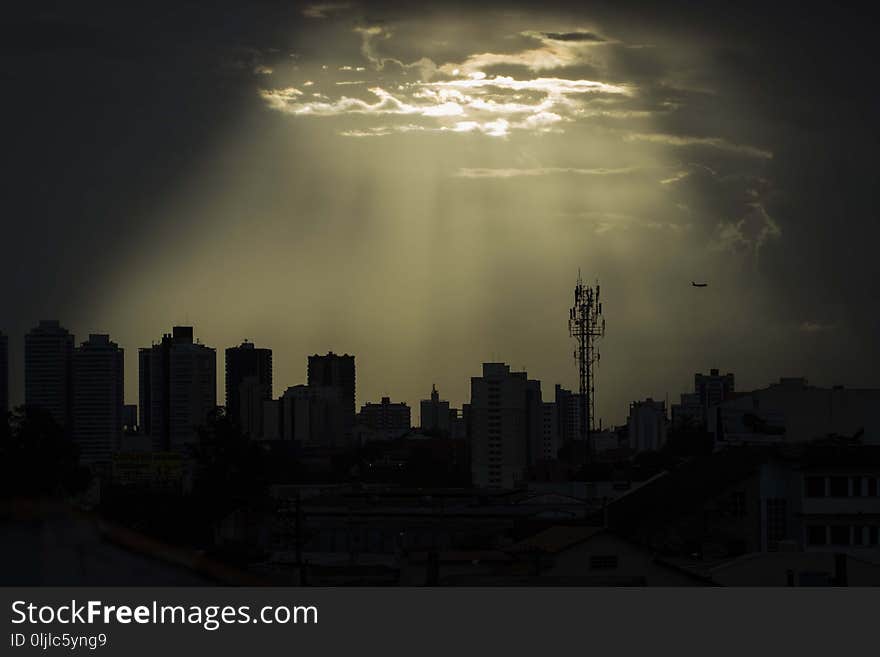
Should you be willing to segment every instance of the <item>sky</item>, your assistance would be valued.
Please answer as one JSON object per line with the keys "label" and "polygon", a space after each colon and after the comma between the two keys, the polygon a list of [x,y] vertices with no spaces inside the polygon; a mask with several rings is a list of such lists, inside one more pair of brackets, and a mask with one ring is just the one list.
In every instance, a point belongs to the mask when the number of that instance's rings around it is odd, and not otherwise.
{"label": "sky", "polygon": [[880,317],[875,208],[878,92],[873,80],[870,24],[854,13],[828,6],[691,3],[306,3],[266,2],[46,3],[7,11],[2,26],[5,209],[0,244],[0,330],[10,336],[12,402],[21,402],[23,334],[41,318],[57,318],[82,341],[91,333],[107,333],[126,350],[126,398],[137,401],[137,348],[156,341],[175,324],[193,324],[199,340],[221,351],[246,339],[274,350],[275,395],[305,380],[307,354],[331,351],[356,354],[359,404],[386,396],[417,406],[434,385],[457,406],[466,400],[483,361],[504,361],[543,381],[544,400],[552,400],[554,383],[577,386],[567,321],[576,276],[601,284],[607,328],[597,372],[597,411],[606,424],[624,422],[629,401],[690,391],[695,371],[734,371],[739,389],[760,387],[783,376],[804,376],[819,385],[878,386]]}

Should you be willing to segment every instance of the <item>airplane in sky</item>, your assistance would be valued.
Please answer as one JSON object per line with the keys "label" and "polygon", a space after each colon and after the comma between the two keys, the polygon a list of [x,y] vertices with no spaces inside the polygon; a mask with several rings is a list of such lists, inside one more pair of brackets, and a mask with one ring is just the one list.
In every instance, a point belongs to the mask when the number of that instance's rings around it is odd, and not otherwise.
{"label": "airplane in sky", "polygon": [[695,287],[700,288],[707,287],[708,283],[699,283],[692,281],[692,286]]}

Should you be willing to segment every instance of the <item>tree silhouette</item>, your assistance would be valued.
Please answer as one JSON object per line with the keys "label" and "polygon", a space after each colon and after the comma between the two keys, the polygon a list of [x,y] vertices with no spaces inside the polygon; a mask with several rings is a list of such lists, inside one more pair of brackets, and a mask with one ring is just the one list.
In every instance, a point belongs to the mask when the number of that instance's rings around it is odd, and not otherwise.
{"label": "tree silhouette", "polygon": [[64,497],[80,492],[85,489],[89,481],[88,469],[79,465],[77,445],[64,435],[64,431],[54,420],[50,413],[42,409],[20,406],[10,414],[0,430],[0,493],[4,497],[28,497],[41,496]]}

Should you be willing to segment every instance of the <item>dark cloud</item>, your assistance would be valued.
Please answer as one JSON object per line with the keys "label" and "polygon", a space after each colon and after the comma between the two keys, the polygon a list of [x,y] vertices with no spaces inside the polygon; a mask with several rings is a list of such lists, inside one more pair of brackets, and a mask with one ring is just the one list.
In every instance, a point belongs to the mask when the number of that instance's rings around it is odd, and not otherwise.
{"label": "dark cloud", "polygon": [[[305,258],[272,251],[275,244],[326,234],[333,267],[383,272],[378,254],[363,255],[351,234],[367,237],[383,225],[381,217],[403,211],[395,195],[408,184],[423,192],[412,219],[427,224],[425,244],[444,244],[444,249],[409,250],[401,279],[411,279],[428,263],[434,272],[447,272],[449,296],[462,306],[446,316],[483,322],[485,343],[506,333],[518,318],[459,295],[461,289],[532,289],[513,301],[499,293],[492,302],[519,309],[523,299],[544,299],[552,275],[567,276],[597,239],[596,230],[577,221],[601,217],[602,265],[624,271],[639,260],[640,226],[682,226],[664,233],[664,247],[642,257],[655,269],[643,279],[611,279],[620,306],[653,308],[653,302],[691,308],[666,287],[698,265],[726,282],[717,305],[682,323],[707,328],[698,353],[682,349],[681,368],[706,367],[748,350],[733,346],[737,335],[753,335],[752,360],[760,360],[765,326],[791,327],[792,336],[759,367],[742,363],[744,380],[758,385],[765,374],[805,374],[821,382],[876,384],[875,362],[880,362],[880,277],[876,273],[880,222],[876,221],[878,89],[864,44],[871,43],[873,23],[851,8],[824,6],[820,15],[793,4],[655,2],[535,3],[429,3],[415,11],[409,3],[357,3],[322,20],[303,17],[304,5],[267,0],[249,3],[51,3],[8,10],[1,31],[5,202],[0,250],[0,329],[16,339],[42,315],[74,318],[84,330],[123,331],[116,325],[100,325],[94,314],[120,280],[149,292],[140,298],[112,298],[126,316],[154,316],[164,327],[176,320],[167,297],[234,277],[224,257],[206,255],[208,237],[220,231],[221,204],[196,221],[198,202],[170,214],[171,199],[196,197],[206,204],[231,189],[246,189],[235,208],[243,234],[226,256],[249,251],[282,263],[254,288],[280,281],[291,299],[318,270],[293,271]],[[521,32],[536,29],[559,51],[585,50],[592,58],[566,67],[565,75],[635,84],[641,92],[634,99],[583,103],[595,115],[588,129],[565,123],[566,132],[529,135],[529,143],[496,140],[491,150],[475,134],[435,153],[437,133],[402,133],[370,123],[355,123],[353,130],[386,129],[388,136],[346,141],[330,124],[301,123],[264,107],[258,88],[303,85],[308,61],[315,63],[313,94],[357,74],[337,67],[365,65],[356,28],[366,16],[392,33],[379,53],[409,65],[427,55],[439,66],[481,53],[510,53],[544,45]],[[618,176],[556,175],[556,171],[624,168],[627,143],[615,136],[624,127],[659,136],[639,144],[657,150],[657,181],[685,177],[657,186],[656,204],[645,215]],[[637,331],[675,321],[653,314],[614,329],[620,351],[675,348]],[[448,355],[468,349],[471,325],[459,320],[456,326],[432,326]],[[453,176],[463,168],[489,171],[548,169],[548,175],[477,181]],[[550,200],[570,218],[542,233],[535,227]],[[421,69],[387,66],[382,84],[417,79]],[[471,244],[488,233],[505,241],[481,261]],[[732,333],[716,319],[732,308],[751,328]],[[262,153],[239,167],[230,155],[237,140]],[[523,78],[523,64],[502,60],[491,72]],[[155,263],[138,281],[131,263],[150,256]],[[377,272],[359,297],[390,287]],[[164,286],[161,277],[175,266],[191,275]],[[607,110],[648,111],[650,118],[621,118]],[[829,341],[827,358],[800,334]],[[724,144],[772,152],[773,158],[759,158]],[[658,381],[676,374],[659,371],[631,375]],[[466,222],[455,215],[458,200],[471,211]],[[400,359],[413,362],[420,353],[411,344]],[[533,103],[541,96],[524,90],[517,101]],[[297,358],[295,346],[277,344],[287,358]],[[511,284],[517,267],[527,270],[526,280]],[[280,192],[289,188],[299,194],[296,205]],[[558,250],[549,255],[534,246],[548,242]],[[186,244],[177,262],[163,256]],[[312,301],[289,309],[298,319]],[[247,303],[218,295],[217,305]],[[249,224],[273,226],[249,234]],[[532,312],[544,326],[556,320]],[[516,94],[486,96],[500,103]],[[602,207],[584,206],[605,194]],[[637,177],[646,186],[655,171]],[[322,29],[336,25],[332,39]]]}
{"label": "dark cloud", "polygon": [[607,40],[596,33],[576,31],[577,32],[547,32],[541,33],[545,38],[556,41],[571,42],[591,42],[600,43]]}

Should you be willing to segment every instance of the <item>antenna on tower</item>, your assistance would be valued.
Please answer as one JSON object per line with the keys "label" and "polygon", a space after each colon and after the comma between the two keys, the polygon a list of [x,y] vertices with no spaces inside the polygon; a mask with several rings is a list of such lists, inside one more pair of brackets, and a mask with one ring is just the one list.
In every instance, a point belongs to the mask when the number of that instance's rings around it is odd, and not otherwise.
{"label": "antenna on tower", "polygon": [[600,286],[591,287],[584,284],[579,269],[577,282],[574,292],[574,304],[570,310],[569,325],[569,334],[577,340],[574,356],[579,371],[580,437],[586,444],[588,458],[592,460],[591,434],[594,430],[595,406],[595,387],[594,366],[599,360],[600,356],[596,342],[605,335],[605,322],[602,312],[602,304],[600,300]]}

